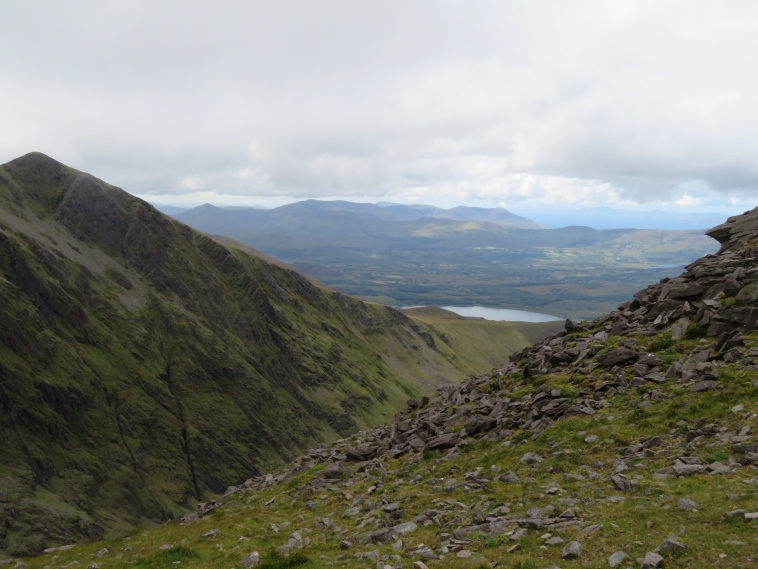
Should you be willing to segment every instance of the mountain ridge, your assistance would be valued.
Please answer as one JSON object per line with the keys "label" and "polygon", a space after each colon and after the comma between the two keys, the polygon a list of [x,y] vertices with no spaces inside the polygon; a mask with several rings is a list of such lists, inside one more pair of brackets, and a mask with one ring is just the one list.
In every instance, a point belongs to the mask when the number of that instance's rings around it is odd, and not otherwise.
{"label": "mountain ridge", "polygon": [[[280,263],[274,264],[247,246],[209,237],[165,216],[145,202],[90,175],[72,169],[40,153],[32,153],[0,166],[0,365],[0,430],[6,442],[0,449],[0,550],[15,554],[38,553],[43,547],[161,522],[184,512],[193,502],[223,490],[229,479],[268,469],[321,440],[331,440],[390,416],[409,396],[423,392],[434,383],[469,373],[482,354],[472,359],[457,354],[434,329],[387,307],[367,304],[317,284]],[[548,327],[514,327],[507,334],[512,349],[528,344],[526,336],[544,334]]]}

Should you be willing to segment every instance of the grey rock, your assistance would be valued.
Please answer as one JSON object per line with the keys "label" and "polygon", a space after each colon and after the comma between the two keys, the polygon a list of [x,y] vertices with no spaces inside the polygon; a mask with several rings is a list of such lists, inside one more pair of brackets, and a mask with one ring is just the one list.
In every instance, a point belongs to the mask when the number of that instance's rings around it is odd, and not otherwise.
{"label": "grey rock", "polygon": [[377,445],[373,445],[369,443],[365,443],[355,447],[349,448],[345,450],[345,454],[350,461],[366,461],[375,457],[379,448]]}
{"label": "grey rock", "polygon": [[717,381],[713,380],[703,380],[699,381],[692,385],[691,390],[692,393],[697,393],[707,391],[714,389],[719,385]]}
{"label": "grey rock", "polygon": [[417,549],[412,552],[411,551],[411,555],[420,557],[426,560],[436,560],[440,557],[433,552],[431,548],[425,546]]}
{"label": "grey rock", "polygon": [[44,553],[60,552],[67,551],[75,547],[75,544],[70,544],[66,545],[44,549]]}
{"label": "grey rock", "polygon": [[475,417],[466,423],[464,427],[468,436],[472,436],[486,432],[487,432],[493,429],[497,426],[497,421],[495,418],[487,417]]}
{"label": "grey rock", "polygon": [[629,557],[624,551],[617,551],[611,555],[608,559],[608,563],[609,567],[614,568],[619,565]]}
{"label": "grey rock", "polygon": [[604,354],[598,355],[596,359],[603,367],[610,368],[617,365],[621,366],[625,364],[635,362],[639,357],[639,353],[629,348],[623,347],[618,347]]}
{"label": "grey rock", "polygon": [[618,490],[627,492],[632,490],[635,484],[632,480],[622,474],[611,476],[611,480],[613,484]]}
{"label": "grey rock", "polygon": [[542,462],[543,458],[538,454],[534,452],[526,452],[519,461],[529,465],[538,464],[536,463]]}
{"label": "grey rock", "polygon": [[248,569],[259,566],[261,564],[261,560],[260,556],[258,552],[252,552],[243,558],[242,562],[244,569]]}
{"label": "grey rock", "polygon": [[528,535],[528,529],[524,528],[521,528],[509,536],[511,540],[516,541]]}
{"label": "grey rock", "polygon": [[581,530],[580,535],[581,537],[585,537],[602,529],[602,525],[600,524],[593,524],[586,527]]}
{"label": "grey rock", "polygon": [[690,476],[701,473],[705,472],[705,467],[701,465],[697,464],[676,464],[672,467],[675,474],[680,477]]}
{"label": "grey rock", "polygon": [[451,448],[457,445],[460,441],[460,437],[455,433],[445,433],[434,438],[427,442],[424,448],[428,450],[439,450]]}
{"label": "grey rock", "polygon": [[512,484],[516,483],[520,483],[521,481],[520,477],[511,471],[498,477],[497,480],[503,482]]}
{"label": "grey rock", "polygon": [[675,536],[670,536],[662,542],[658,548],[659,551],[663,553],[673,551],[684,551],[688,548],[680,542],[678,540]]}
{"label": "grey rock", "polygon": [[714,475],[718,475],[731,474],[734,470],[729,466],[717,461],[717,462],[712,463],[706,467],[708,473]]}
{"label": "grey rock", "polygon": [[410,521],[394,526],[394,530],[397,535],[400,536],[410,533],[416,530],[418,526],[415,522]]}
{"label": "grey rock", "polygon": [[678,500],[677,506],[680,510],[689,511],[694,510],[698,508],[698,504],[692,500],[683,498]]}
{"label": "grey rock", "polygon": [[577,559],[581,557],[582,553],[582,547],[580,543],[576,541],[571,541],[564,547],[561,556],[564,559]]}
{"label": "grey rock", "polygon": [[663,565],[663,559],[658,553],[652,552],[648,552],[645,557],[641,565],[640,569],[660,569]]}
{"label": "grey rock", "polygon": [[337,479],[347,477],[352,475],[356,472],[343,462],[334,462],[322,471],[321,474],[324,478],[333,479]]}
{"label": "grey rock", "polygon": [[645,380],[655,383],[665,383],[665,377],[663,373],[657,372],[653,372],[645,375],[644,378]]}
{"label": "grey rock", "polygon": [[364,544],[373,544],[373,545],[390,542],[397,538],[394,528],[381,528],[376,530],[359,534],[356,538]]}
{"label": "grey rock", "polygon": [[392,512],[396,511],[400,509],[400,504],[398,501],[383,505],[381,509],[386,512]]}
{"label": "grey rock", "polygon": [[210,530],[202,534],[202,537],[212,537],[217,535],[221,532],[220,531],[219,529],[212,529],[214,530]]}

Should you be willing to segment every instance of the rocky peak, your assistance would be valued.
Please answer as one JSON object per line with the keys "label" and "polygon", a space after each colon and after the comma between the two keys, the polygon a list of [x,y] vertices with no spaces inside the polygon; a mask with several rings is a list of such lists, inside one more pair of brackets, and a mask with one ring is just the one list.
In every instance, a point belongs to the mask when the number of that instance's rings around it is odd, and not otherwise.
{"label": "rocky peak", "polygon": [[758,207],[737,216],[729,217],[726,222],[707,231],[706,234],[711,237],[722,243],[722,253],[725,249],[732,248],[738,248],[746,244],[751,241],[758,239]]}

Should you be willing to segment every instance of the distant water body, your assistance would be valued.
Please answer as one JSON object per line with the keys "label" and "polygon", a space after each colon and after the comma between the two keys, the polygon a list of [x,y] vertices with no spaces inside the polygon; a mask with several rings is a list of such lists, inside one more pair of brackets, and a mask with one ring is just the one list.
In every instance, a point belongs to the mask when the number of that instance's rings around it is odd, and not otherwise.
{"label": "distant water body", "polygon": [[492,308],[480,306],[461,307],[445,306],[440,307],[465,317],[483,318],[488,320],[499,321],[541,322],[545,322],[563,320],[563,318],[541,313],[519,310]]}

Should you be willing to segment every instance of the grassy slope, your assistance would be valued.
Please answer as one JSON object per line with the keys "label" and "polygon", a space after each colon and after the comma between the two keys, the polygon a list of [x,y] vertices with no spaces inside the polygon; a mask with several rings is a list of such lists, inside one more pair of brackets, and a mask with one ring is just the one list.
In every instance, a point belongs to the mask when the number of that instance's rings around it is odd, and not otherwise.
{"label": "grassy slope", "polygon": [[[55,564],[99,562],[102,569],[129,567],[152,569],[175,566],[217,569],[241,568],[242,557],[255,550],[271,560],[267,567],[291,566],[277,561],[275,548],[285,543],[294,529],[312,540],[302,555],[287,558],[294,563],[301,558],[304,569],[332,566],[363,568],[374,566],[375,561],[355,558],[354,553],[377,551],[391,566],[399,553],[405,568],[418,558],[411,553],[419,543],[434,547],[455,528],[471,524],[497,506],[506,505],[514,514],[524,515],[529,508],[552,508],[556,515],[567,507],[569,497],[586,525],[599,524],[597,531],[580,536],[580,528],[568,528],[556,534],[566,541],[561,545],[545,545],[545,530],[531,530],[516,543],[506,534],[492,538],[474,532],[462,547],[473,552],[474,562],[448,554],[444,560],[426,562],[430,568],[490,567],[492,563],[523,569],[541,569],[547,566],[604,568],[611,553],[624,550],[630,557],[621,567],[639,567],[639,560],[673,533],[686,547],[686,551],[663,553],[667,567],[696,568],[753,568],[757,541],[755,527],[740,516],[729,518],[724,513],[740,508],[758,512],[758,494],[754,469],[744,468],[732,475],[655,478],[656,470],[670,465],[676,456],[695,455],[705,462],[727,461],[732,452],[731,445],[711,436],[692,446],[685,437],[687,427],[699,419],[729,433],[758,428],[758,373],[730,363],[718,371],[725,389],[695,394],[671,381],[654,386],[668,397],[651,405],[648,386],[617,395],[595,415],[561,420],[536,437],[518,430],[509,441],[485,440],[466,445],[459,454],[446,457],[440,452],[429,452],[417,463],[407,456],[384,462],[387,473],[369,471],[350,482],[338,481],[316,492],[302,490],[317,479],[323,464],[277,486],[236,496],[206,518],[188,525],[172,525],[120,539],[84,546],[56,555]],[[391,545],[359,546],[344,552],[339,541],[359,531],[356,526],[363,516],[342,515],[362,495],[367,500],[400,501],[407,521],[429,508],[439,509],[442,526],[423,525],[403,538],[399,551]],[[672,451],[630,461],[628,475],[640,481],[630,492],[618,491],[608,481],[624,447],[654,435],[674,444]],[[460,485],[451,493],[439,489],[445,479],[461,479],[479,467],[487,475],[512,471],[520,477],[520,483],[492,482],[477,491]],[[584,377],[549,376],[548,384],[569,394],[603,381],[601,370]],[[690,352],[700,340],[663,341],[650,337],[648,348],[664,359]],[[584,544],[581,560],[561,560],[562,546],[576,538]],[[513,380],[502,387],[516,399],[530,392],[534,385]],[[529,451],[541,453],[545,460],[531,467],[519,461]],[[51,555],[27,561],[31,569],[50,566]],[[681,498],[695,500],[698,508],[688,512],[676,506]],[[741,352],[758,349],[758,333],[752,333]],[[330,518],[338,529],[324,531],[322,519]],[[210,529],[220,530],[214,537],[201,537]],[[109,550],[101,559],[94,556],[103,547]],[[517,543],[520,547],[512,553],[506,551]],[[599,476],[588,478],[588,469]],[[740,402],[743,410],[732,410]]]}
{"label": "grassy slope", "polygon": [[[466,318],[438,307],[424,307],[418,308],[403,309],[404,313],[426,324],[439,336],[447,339],[451,347],[451,357],[460,358],[472,358],[479,363],[493,367],[502,366],[504,354],[516,352],[519,345],[531,345],[563,327],[563,322],[526,323],[522,322],[500,322]],[[472,368],[470,373],[476,373],[485,368]]]}
{"label": "grassy slope", "polygon": [[477,354],[449,357],[459,346],[448,346],[424,326],[389,308],[362,302],[318,286],[296,272],[250,254],[245,248],[222,244],[164,216],[145,203],[120,190],[35,153],[0,167],[0,400],[0,549],[13,554],[31,553],[51,545],[164,520],[256,472],[269,469],[308,447],[387,420],[410,397],[440,382],[457,380],[482,363]]}

